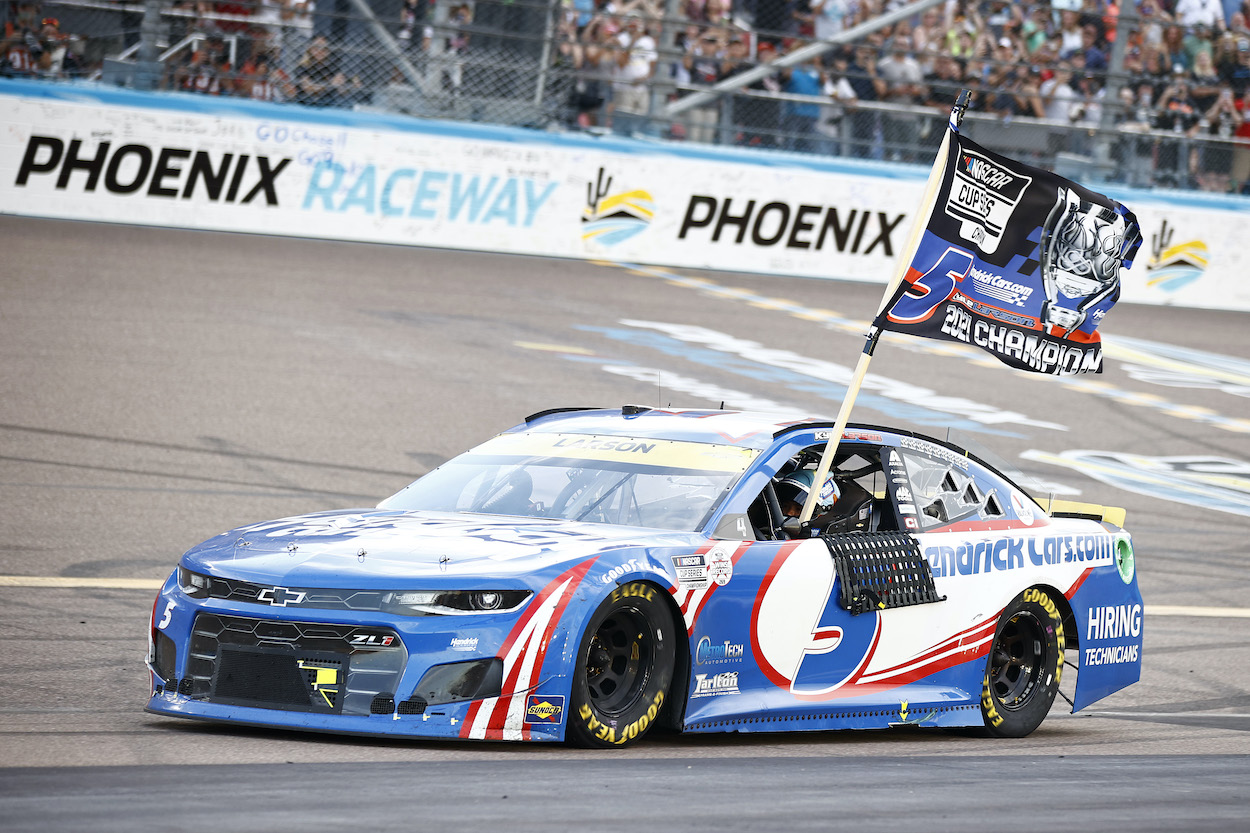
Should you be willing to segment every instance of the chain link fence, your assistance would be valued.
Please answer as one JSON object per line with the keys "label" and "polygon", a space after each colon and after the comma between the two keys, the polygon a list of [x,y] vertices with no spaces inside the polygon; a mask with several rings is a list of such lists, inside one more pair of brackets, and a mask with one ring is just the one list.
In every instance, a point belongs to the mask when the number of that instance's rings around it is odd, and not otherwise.
{"label": "chain link fence", "polygon": [[[684,97],[710,89],[812,42],[811,33],[765,14],[767,0],[732,6],[725,0],[703,0],[701,19],[693,20],[690,0],[633,0],[612,4],[594,0],[150,0],[141,3],[102,0],[8,1],[0,74],[90,81],[193,93],[560,130],[578,130],[878,161],[930,164],[956,92],[966,86],[979,93],[965,129],[978,141],[1010,156],[1081,179],[1147,187],[1250,193],[1250,48],[1250,33],[1226,32],[1210,40],[1220,74],[1179,109],[1168,67],[1145,67],[1148,57],[1132,53],[1095,73],[1056,59],[1042,66],[1007,60],[1006,38],[958,59],[951,50],[901,48],[899,26],[879,32],[770,73],[671,116],[664,114]],[[1063,96],[1045,95],[1047,73],[1057,77]]]}

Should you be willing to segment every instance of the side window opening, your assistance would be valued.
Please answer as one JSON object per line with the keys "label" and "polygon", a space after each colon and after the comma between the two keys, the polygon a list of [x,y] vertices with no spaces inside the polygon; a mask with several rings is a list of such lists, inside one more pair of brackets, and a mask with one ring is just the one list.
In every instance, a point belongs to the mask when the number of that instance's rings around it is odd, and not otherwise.
{"label": "side window opening", "polygon": [[947,460],[905,450],[903,457],[923,527],[930,529],[964,521],[983,521],[1005,517],[1006,513],[995,488],[986,488],[977,481],[974,469],[964,470]]}

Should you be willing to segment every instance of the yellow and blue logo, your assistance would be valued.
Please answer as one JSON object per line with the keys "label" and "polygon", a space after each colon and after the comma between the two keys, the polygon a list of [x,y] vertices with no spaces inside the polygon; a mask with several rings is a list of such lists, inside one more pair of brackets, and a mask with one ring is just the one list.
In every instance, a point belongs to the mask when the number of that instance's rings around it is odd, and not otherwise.
{"label": "yellow and blue logo", "polygon": [[1150,288],[1157,288],[1166,292],[1175,292],[1199,279],[1205,272],[1209,263],[1209,249],[1202,240],[1193,240],[1174,245],[1170,244],[1174,233],[1165,220],[1158,233],[1151,236],[1151,257],[1146,266],[1146,285]]}
{"label": "yellow and blue logo", "polygon": [[605,246],[613,246],[631,238],[645,230],[652,222],[655,212],[654,199],[648,191],[640,189],[612,192],[613,177],[605,175],[605,170],[600,168],[595,182],[587,183],[587,204],[582,213],[582,238],[584,242],[592,241]]}

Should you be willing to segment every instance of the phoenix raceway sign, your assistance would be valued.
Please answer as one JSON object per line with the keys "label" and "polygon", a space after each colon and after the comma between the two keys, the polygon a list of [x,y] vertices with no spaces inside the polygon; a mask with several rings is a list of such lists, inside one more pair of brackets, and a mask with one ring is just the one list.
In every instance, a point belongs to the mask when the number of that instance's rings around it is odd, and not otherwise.
{"label": "phoenix raceway sign", "polygon": [[[562,257],[886,283],[894,272],[924,188],[923,170],[865,168],[846,160],[555,134],[179,95],[156,95],[0,79],[0,213]],[[1141,255],[1123,281],[1122,300],[1250,310],[1250,286],[1237,279],[1246,256],[1235,242],[1245,225],[1245,209],[1172,208],[1134,198],[1144,237]],[[985,293],[1014,297],[1021,292],[1005,275],[971,275]]]}

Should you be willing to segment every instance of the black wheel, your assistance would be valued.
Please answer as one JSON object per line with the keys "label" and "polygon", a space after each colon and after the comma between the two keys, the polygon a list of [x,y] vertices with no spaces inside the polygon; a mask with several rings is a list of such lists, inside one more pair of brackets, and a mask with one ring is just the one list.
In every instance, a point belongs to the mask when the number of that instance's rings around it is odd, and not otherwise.
{"label": "black wheel", "polygon": [[672,616],[661,589],[645,582],[631,582],[616,588],[591,617],[582,638],[577,658],[567,730],[568,739],[578,745],[598,747],[622,746],[640,739],[656,721],[665,703],[672,678],[677,638]]}
{"label": "black wheel", "polygon": [[1047,591],[1031,587],[1008,605],[1001,617],[987,663],[981,699],[981,703],[986,732],[995,737],[1024,737],[1036,729],[1047,715],[1058,691],[1064,663],[1065,638],[1061,612]]}

